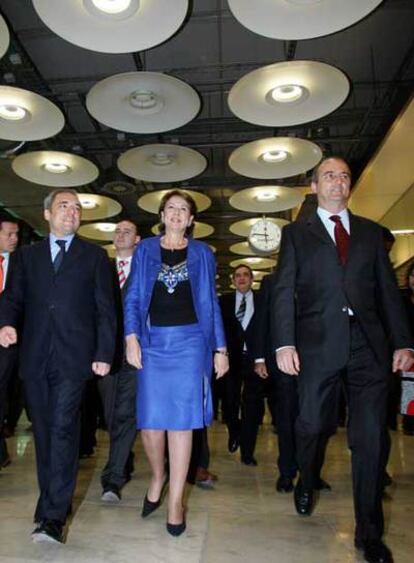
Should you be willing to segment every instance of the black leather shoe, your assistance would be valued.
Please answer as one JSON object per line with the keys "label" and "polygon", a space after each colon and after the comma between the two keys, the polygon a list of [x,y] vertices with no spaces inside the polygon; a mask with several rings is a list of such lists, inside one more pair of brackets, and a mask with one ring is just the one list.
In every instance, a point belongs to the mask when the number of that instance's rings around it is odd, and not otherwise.
{"label": "black leather shoe", "polygon": [[319,491],[331,491],[332,489],[329,483],[328,483],[324,480],[320,478],[319,479],[315,487],[316,490]]}
{"label": "black leather shoe", "polygon": [[282,493],[288,493],[292,492],[294,488],[293,481],[291,478],[280,475],[276,483],[276,488],[277,492]]}
{"label": "black leather shoe", "polygon": [[237,450],[239,446],[239,441],[238,437],[233,436],[229,436],[228,443],[228,451],[231,453],[235,453]]}
{"label": "black leather shoe", "polygon": [[365,560],[369,563],[393,563],[394,559],[390,550],[381,540],[371,540],[363,542],[364,541],[355,540],[355,547],[360,550],[363,550]]}
{"label": "black leather shoe", "polygon": [[166,528],[169,534],[175,537],[179,536],[185,531],[186,527],[186,522],[184,519],[183,522],[179,524],[172,524],[168,522],[166,524]]}
{"label": "black leather shoe", "polygon": [[154,502],[149,500],[146,493],[143,503],[142,512],[141,514],[142,518],[146,518],[148,516],[160,507],[163,501],[164,495],[165,490],[168,483],[168,476],[165,480],[161,490],[160,496],[158,500]]}
{"label": "black leather shoe", "polygon": [[241,461],[244,465],[251,466],[257,466],[258,464],[257,460],[252,456],[243,456],[241,457]]}
{"label": "black leather shoe", "polygon": [[103,487],[103,491],[102,494],[101,499],[103,502],[115,504],[120,502],[121,500],[121,495],[120,490],[118,486],[113,484],[108,484]]}
{"label": "black leather shoe", "polygon": [[32,540],[36,543],[63,543],[63,526],[61,522],[54,520],[44,520],[32,533]]}
{"label": "black leather shoe", "polygon": [[298,514],[302,516],[310,516],[313,512],[315,501],[315,495],[313,490],[308,490],[304,488],[301,481],[299,480],[294,490],[294,497],[295,507]]}

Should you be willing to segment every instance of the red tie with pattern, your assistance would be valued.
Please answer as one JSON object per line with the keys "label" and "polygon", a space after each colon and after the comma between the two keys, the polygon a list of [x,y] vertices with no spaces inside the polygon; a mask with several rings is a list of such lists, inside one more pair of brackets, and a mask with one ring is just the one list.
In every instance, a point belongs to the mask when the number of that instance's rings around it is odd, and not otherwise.
{"label": "red tie with pattern", "polygon": [[118,265],[118,274],[120,287],[122,288],[126,280],[126,276],[124,268],[128,263],[127,261],[123,260],[119,260]]}
{"label": "red tie with pattern", "polygon": [[0,255],[0,294],[3,290],[4,280],[4,272],[3,265],[4,259],[5,259],[3,255]]}
{"label": "red tie with pattern", "polygon": [[330,220],[335,223],[334,232],[335,240],[339,257],[343,266],[346,262],[348,257],[349,242],[350,236],[344,227],[340,217],[341,216],[335,215],[330,216]]}

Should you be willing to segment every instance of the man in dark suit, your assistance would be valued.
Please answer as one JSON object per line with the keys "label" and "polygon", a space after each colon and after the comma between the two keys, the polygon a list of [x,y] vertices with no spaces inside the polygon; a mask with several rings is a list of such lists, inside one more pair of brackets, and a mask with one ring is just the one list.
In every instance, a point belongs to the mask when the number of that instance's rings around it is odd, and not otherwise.
{"label": "man in dark suit", "polygon": [[[0,347],[0,469],[7,466],[11,462],[4,433],[4,420],[6,408],[7,390],[9,382],[16,370],[17,360],[17,346],[13,346],[7,349]],[[13,253],[16,249],[18,242],[19,227],[16,221],[5,215],[0,215],[0,294],[2,294],[8,284],[13,266]]]}
{"label": "man in dark suit", "polygon": [[121,501],[121,489],[130,477],[133,467],[133,454],[132,450],[136,435],[136,369],[130,366],[126,361],[124,353],[123,310],[123,299],[127,290],[133,252],[140,240],[137,227],[132,221],[124,220],[117,224],[114,235],[113,243],[116,250],[116,257],[112,264],[113,268],[113,282],[115,287],[116,305],[118,325],[115,354],[110,376],[101,380],[101,388],[104,399],[105,414],[110,440],[109,457],[101,476],[101,482],[103,490],[101,499],[105,502],[114,503]]}
{"label": "man in dark suit", "polygon": [[7,347],[17,342],[16,326],[23,316],[23,325],[20,346],[20,367],[33,426],[40,494],[34,517],[36,527],[32,535],[34,541],[62,542],[64,525],[70,508],[76,481],[79,437],[79,410],[85,382],[93,373],[102,377],[109,372],[114,350],[116,323],[112,279],[109,260],[104,250],[95,245],[77,238],[75,234],[80,224],[81,206],[75,190],[59,189],[48,195],[44,202],[44,217],[49,222],[50,234],[44,241],[18,249],[9,286],[3,296],[0,314],[0,344]]}
{"label": "man in dark suit", "polygon": [[384,245],[381,227],[372,221],[351,214],[347,209],[351,183],[351,171],[343,159],[332,157],[321,162],[314,172],[311,186],[318,199],[318,208],[307,220],[293,223],[284,228],[273,297],[273,324],[277,362],[279,370],[297,377],[300,409],[296,424],[297,454],[301,478],[295,489],[295,505],[299,514],[310,515],[313,509],[315,482],[319,472],[328,438],[336,429],[338,392],[343,378],[349,409],[348,439],[352,455],[352,470],[356,521],[355,546],[364,550],[365,559],[370,562],[392,562],[392,554],[381,539],[383,533],[382,486],[385,464],[384,448],[386,444],[386,413],[389,365],[389,340],[393,347],[393,371],[404,369],[413,361],[412,340],[401,299]]}
{"label": "man in dark suit", "polygon": [[[258,430],[263,414],[263,394],[262,381],[254,370],[253,342],[256,295],[252,290],[253,276],[251,268],[246,265],[239,265],[234,271],[232,277],[236,289],[234,293],[223,296],[220,301],[229,357],[230,370],[225,382],[224,412],[229,434],[228,448],[231,453],[235,452],[240,444],[242,463],[252,466],[256,466],[257,462],[254,456],[254,452]],[[241,422],[238,416],[241,405]]]}

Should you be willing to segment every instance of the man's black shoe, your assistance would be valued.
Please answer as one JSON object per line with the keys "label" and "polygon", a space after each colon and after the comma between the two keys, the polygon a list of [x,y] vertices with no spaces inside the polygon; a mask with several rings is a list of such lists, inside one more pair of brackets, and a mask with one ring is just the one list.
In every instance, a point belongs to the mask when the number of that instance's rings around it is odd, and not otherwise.
{"label": "man's black shoe", "polygon": [[302,482],[299,480],[294,490],[294,497],[295,507],[298,514],[304,516],[310,516],[313,512],[315,501],[315,495],[313,490],[308,490],[304,488]]}
{"label": "man's black shoe", "polygon": [[229,436],[228,443],[228,451],[231,453],[235,453],[237,450],[239,446],[239,441],[238,437],[233,436]]}
{"label": "man's black shoe", "polygon": [[244,465],[251,466],[257,466],[258,464],[257,460],[252,456],[243,456],[241,457],[241,461]]}
{"label": "man's black shoe", "polygon": [[63,543],[63,525],[59,522],[55,520],[45,520],[38,526],[35,529],[32,533],[32,538],[33,542],[38,543]]}
{"label": "man's black shoe", "polygon": [[113,484],[109,484],[104,486],[102,494],[101,499],[103,502],[115,504],[120,502],[121,500],[121,495],[119,487]]}
{"label": "man's black shoe", "polygon": [[363,552],[365,560],[369,563],[393,563],[394,559],[390,550],[381,540],[376,540],[362,541],[355,539],[355,547]]}
{"label": "man's black shoe", "polygon": [[316,490],[319,491],[331,491],[332,489],[329,483],[328,483],[324,480],[320,478],[319,479],[315,487]]}
{"label": "man's black shoe", "polygon": [[282,493],[288,493],[292,492],[294,488],[293,481],[291,478],[280,475],[276,483],[276,488],[277,492]]}

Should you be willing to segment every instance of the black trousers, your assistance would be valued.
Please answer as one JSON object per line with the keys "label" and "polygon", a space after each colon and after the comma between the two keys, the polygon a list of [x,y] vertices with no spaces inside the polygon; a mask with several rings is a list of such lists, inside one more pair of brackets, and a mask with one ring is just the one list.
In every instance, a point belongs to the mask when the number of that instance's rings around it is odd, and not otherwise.
{"label": "black trousers", "polygon": [[269,378],[265,381],[268,388],[268,400],[272,402],[275,415],[279,453],[277,463],[280,475],[291,479],[295,478],[298,468],[296,454],[296,441],[295,426],[299,408],[297,382],[296,378],[281,372],[272,366],[272,362],[268,358],[267,365],[272,367],[269,371]]}
{"label": "black trousers", "polygon": [[344,382],[349,412],[348,431],[348,440],[352,455],[352,470],[354,503],[356,522],[356,538],[362,541],[381,538],[383,532],[382,487],[386,458],[387,433],[386,426],[389,365],[381,366],[376,359],[359,324],[351,321],[351,343],[349,360],[344,370],[333,372],[325,372],[322,365],[312,371],[308,370],[302,360],[302,369],[298,377],[299,402],[300,408],[296,424],[297,454],[301,477],[305,488],[310,489],[314,487],[323,463],[326,445],[329,438],[336,430],[338,400],[342,377]]}
{"label": "black trousers", "polygon": [[37,471],[40,493],[34,517],[35,521],[46,519],[56,520],[64,524],[71,504],[76,482],[78,462],[80,419],[80,409],[85,382],[80,379],[66,376],[57,369],[56,363],[52,360],[44,374],[38,377],[25,380],[25,393],[31,416],[35,443]]}
{"label": "black trousers", "polygon": [[132,452],[136,435],[136,399],[137,377],[135,369],[125,365],[117,374],[107,376],[100,389],[104,396],[105,416],[110,439],[109,457],[101,476],[101,482],[103,487],[111,484],[121,488],[129,478],[129,474],[132,470],[131,464]]}
{"label": "black trousers", "polygon": [[15,374],[17,363],[18,351],[16,346],[7,349],[0,347],[0,465],[6,461],[9,457],[6,440],[3,434],[4,419],[6,414],[7,392],[9,381]]}
{"label": "black trousers", "polygon": [[[237,368],[230,366],[230,373],[224,378],[226,387],[225,392],[225,416],[230,436],[239,438],[240,442],[240,449],[242,457],[251,457],[254,453],[259,426],[262,420],[264,409],[264,385],[263,381],[254,371],[254,363],[247,355],[243,355],[238,363]],[[241,421],[238,415],[241,409]]]}

